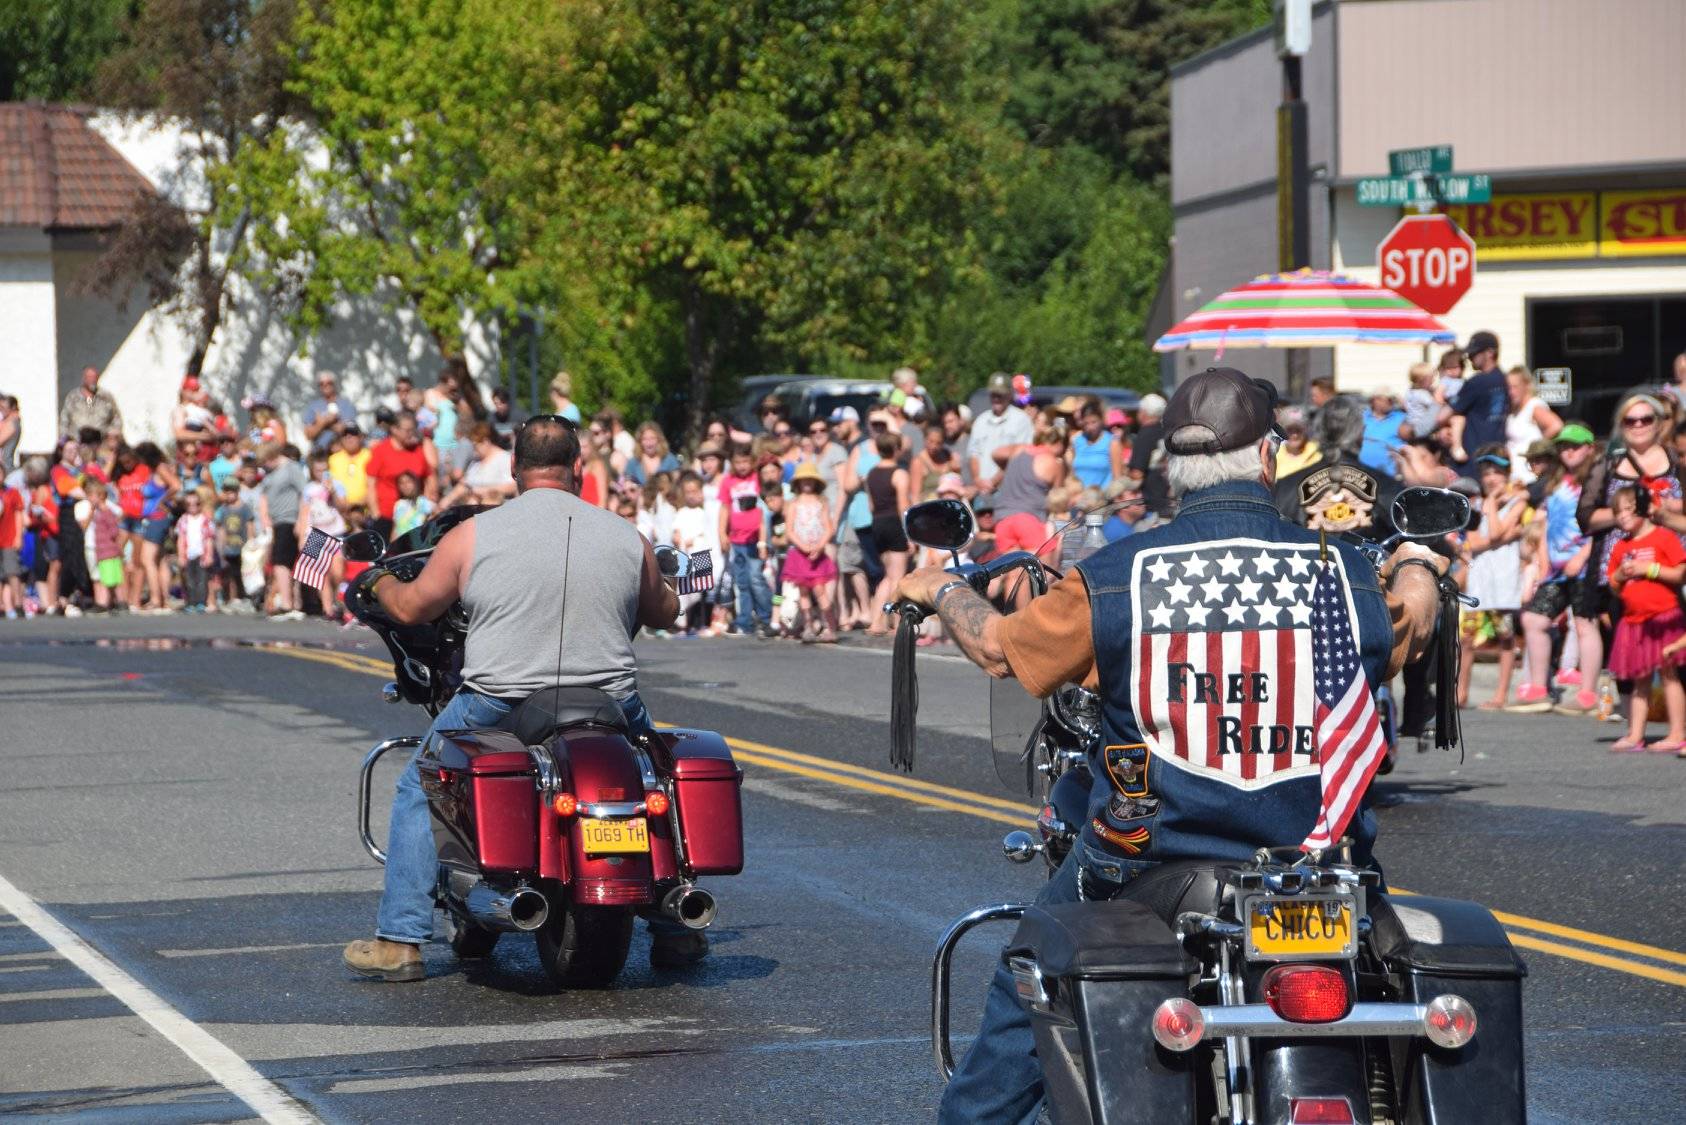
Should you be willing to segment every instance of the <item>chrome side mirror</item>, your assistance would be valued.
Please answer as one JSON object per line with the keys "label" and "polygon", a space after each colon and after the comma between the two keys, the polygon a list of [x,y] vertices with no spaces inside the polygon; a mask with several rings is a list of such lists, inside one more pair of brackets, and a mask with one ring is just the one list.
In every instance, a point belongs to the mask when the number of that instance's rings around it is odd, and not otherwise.
{"label": "chrome side mirror", "polygon": [[1471,512],[1468,499],[1460,493],[1451,490],[1424,486],[1404,488],[1393,501],[1390,514],[1394,526],[1401,537],[1413,540],[1435,539],[1468,528]]}
{"label": "chrome side mirror", "polygon": [[372,530],[363,530],[344,537],[341,546],[342,553],[347,560],[358,562],[375,562],[386,553],[387,543],[380,534]]}
{"label": "chrome side mirror", "polygon": [[689,576],[691,568],[690,556],[670,545],[663,544],[654,546],[653,551],[662,577],[669,579],[682,579]]}
{"label": "chrome side mirror", "polygon": [[958,553],[971,542],[976,533],[976,520],[971,508],[961,499],[936,499],[911,506],[904,515],[904,530],[909,540],[922,546]]}

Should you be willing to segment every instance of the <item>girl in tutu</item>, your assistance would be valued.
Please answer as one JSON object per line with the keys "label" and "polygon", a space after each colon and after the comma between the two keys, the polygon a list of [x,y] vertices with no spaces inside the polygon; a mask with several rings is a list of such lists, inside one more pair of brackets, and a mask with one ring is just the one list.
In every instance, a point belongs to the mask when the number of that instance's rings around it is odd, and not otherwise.
{"label": "girl in tutu", "polygon": [[[1607,666],[1625,694],[1629,717],[1629,733],[1611,746],[1617,752],[1655,751],[1677,753],[1686,746],[1686,692],[1675,669],[1686,660],[1686,651],[1674,643],[1686,635],[1686,614],[1682,614],[1679,592],[1686,575],[1686,548],[1675,533],[1656,527],[1648,518],[1651,498],[1646,488],[1621,488],[1612,495],[1611,506],[1617,527],[1624,537],[1613,545],[1608,565],[1609,586],[1619,594],[1624,608],[1616,629]],[[1652,676],[1660,671],[1669,727],[1664,741],[1645,745]]]}

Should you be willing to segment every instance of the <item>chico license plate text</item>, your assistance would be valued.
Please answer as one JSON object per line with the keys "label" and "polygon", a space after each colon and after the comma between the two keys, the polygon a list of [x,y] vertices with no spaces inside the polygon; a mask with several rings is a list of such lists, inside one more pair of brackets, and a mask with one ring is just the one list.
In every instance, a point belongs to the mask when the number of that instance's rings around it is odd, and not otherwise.
{"label": "chico license plate text", "polygon": [[1351,956],[1355,951],[1353,905],[1351,898],[1311,898],[1260,896],[1247,900],[1247,954],[1249,958],[1264,959]]}

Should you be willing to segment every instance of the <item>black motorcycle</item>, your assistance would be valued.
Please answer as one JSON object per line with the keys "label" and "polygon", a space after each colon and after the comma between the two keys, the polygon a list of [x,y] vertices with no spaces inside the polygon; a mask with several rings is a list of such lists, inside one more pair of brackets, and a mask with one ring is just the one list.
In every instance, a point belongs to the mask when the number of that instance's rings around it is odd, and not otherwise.
{"label": "black motorcycle", "polygon": [[[1001,954],[1031,1015],[1053,1122],[1179,1122],[1228,1125],[1399,1125],[1476,1121],[1494,1125],[1525,1121],[1521,986],[1525,968],[1493,915],[1479,904],[1419,896],[1395,899],[1383,890],[1379,872],[1353,864],[1345,841],[1325,854],[1262,848],[1249,862],[1167,861],[1131,881],[1116,900],[1053,905],[1005,904],[977,909],[955,923],[941,939],[932,966],[932,1033],[935,1058],[945,1081],[955,1066],[949,1031],[950,964],[957,942],[985,921],[1015,920],[1019,928]],[[1454,492],[1421,488],[1402,491],[1392,513],[1400,538],[1432,539],[1466,526],[1468,502]],[[911,766],[916,732],[912,631],[922,613],[902,604],[892,705],[893,759]],[[975,526],[964,503],[943,499],[916,506],[905,517],[910,541],[958,553]],[[1043,564],[1029,553],[950,568],[981,592],[1012,570],[1041,571]],[[995,742],[1004,778],[1019,784],[1036,762],[1012,730]],[[1045,850],[1025,832],[1008,837],[1008,853]],[[1442,717],[1441,739],[1455,737],[1455,724]],[[1443,583],[1443,612],[1456,595]],[[1044,810],[1067,826],[1082,822]]]}

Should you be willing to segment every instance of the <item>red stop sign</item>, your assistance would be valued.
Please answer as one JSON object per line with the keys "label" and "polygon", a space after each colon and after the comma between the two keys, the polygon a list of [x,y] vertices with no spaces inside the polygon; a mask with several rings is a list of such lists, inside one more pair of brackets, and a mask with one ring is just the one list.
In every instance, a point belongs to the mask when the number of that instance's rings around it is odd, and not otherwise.
{"label": "red stop sign", "polygon": [[1476,246],[1473,240],[1444,215],[1412,215],[1402,218],[1377,247],[1381,284],[1416,304],[1428,313],[1437,315],[1449,312],[1472,286],[1476,267]]}

